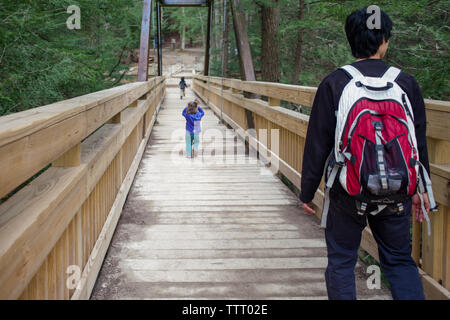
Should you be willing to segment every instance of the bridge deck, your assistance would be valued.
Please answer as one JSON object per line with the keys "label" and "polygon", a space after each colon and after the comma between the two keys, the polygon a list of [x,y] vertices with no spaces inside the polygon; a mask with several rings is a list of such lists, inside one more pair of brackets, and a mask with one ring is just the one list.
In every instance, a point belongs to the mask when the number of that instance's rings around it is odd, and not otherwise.
{"label": "bridge deck", "polygon": [[[315,217],[307,216],[303,213],[295,196],[279,179],[253,157],[245,154],[242,142],[234,138],[233,131],[218,123],[218,118],[208,108],[202,123],[203,133],[222,133],[225,145],[226,157],[218,156],[219,150],[207,137],[203,138],[201,148],[203,154],[194,159],[188,159],[179,153],[184,149],[184,119],[181,115],[182,107],[195,96],[188,88],[186,100],[179,101],[178,88],[168,88],[165,100],[127,200],[92,295],[93,299],[326,299],[324,272],[327,263],[324,237]],[[360,299],[384,299],[389,297],[386,290],[367,290],[365,268],[357,265],[357,288]]]}

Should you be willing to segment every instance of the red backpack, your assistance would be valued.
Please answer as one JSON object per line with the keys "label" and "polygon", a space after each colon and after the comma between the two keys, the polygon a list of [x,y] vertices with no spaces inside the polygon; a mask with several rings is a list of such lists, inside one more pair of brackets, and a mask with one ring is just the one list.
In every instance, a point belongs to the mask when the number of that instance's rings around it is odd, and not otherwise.
{"label": "red backpack", "polygon": [[[345,87],[340,98],[338,107],[334,149],[329,158],[325,173],[326,182],[324,207],[322,217],[322,227],[326,227],[326,219],[329,207],[329,192],[337,176],[345,191],[355,199],[359,215],[365,215],[368,205],[375,204],[378,208],[370,213],[374,215],[388,206],[401,213],[404,209],[402,204],[417,192],[422,201],[422,207],[428,226],[428,233],[430,234],[429,218],[423,205],[422,192],[428,192],[431,209],[436,207],[431,187],[431,182],[426,170],[419,161],[413,114],[410,102],[406,94],[395,81],[400,73],[399,69],[390,67],[381,78],[363,76],[355,67],[348,65],[341,68],[352,78]],[[420,173],[419,166],[422,166],[423,178]]]}

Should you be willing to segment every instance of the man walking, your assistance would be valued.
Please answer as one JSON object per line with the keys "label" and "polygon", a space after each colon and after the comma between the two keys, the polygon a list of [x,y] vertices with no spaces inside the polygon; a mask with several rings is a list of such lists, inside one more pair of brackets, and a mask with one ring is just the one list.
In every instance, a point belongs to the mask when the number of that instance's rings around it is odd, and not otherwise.
{"label": "man walking", "polygon": [[[335,178],[329,193],[329,208],[326,223],[325,235],[328,254],[328,264],[325,274],[326,285],[329,299],[356,299],[355,280],[354,270],[357,260],[362,232],[368,221],[379,249],[380,264],[390,285],[391,292],[394,299],[424,299],[423,288],[416,264],[411,257],[410,234],[410,218],[413,207],[416,213],[416,220],[422,222],[431,208],[426,192],[416,192],[416,187],[411,187],[411,194],[406,194],[401,203],[393,205],[378,205],[362,203],[349,194],[350,187],[342,179],[343,161]],[[353,77],[360,75],[360,79],[391,77],[407,96],[409,103],[401,104],[412,109],[411,121],[417,141],[418,159],[412,159],[412,166],[420,161],[428,173],[429,169],[426,141],[426,128],[425,107],[421,92],[417,82],[412,76],[389,67],[382,59],[385,55],[391,35],[392,21],[385,12],[380,11],[380,27],[370,29],[367,22],[373,13],[367,13],[367,7],[351,13],[346,19],[345,30],[352,53],[356,60],[350,67],[334,71],[323,80],[319,86],[314,101],[310,118],[304,151],[300,199],[307,214],[313,214],[312,200],[321,180],[328,157],[334,155],[336,126],[341,127],[338,111],[345,103],[341,98],[343,92],[349,83],[355,84]],[[367,146],[372,145],[375,156],[365,159],[371,161],[380,178],[378,185],[372,179],[368,184],[368,188],[378,195],[387,194],[394,186],[395,179],[385,172],[385,165],[390,165],[390,160],[376,152],[392,152],[386,150],[388,143],[384,144],[382,132],[385,119],[378,113],[372,110],[361,116],[369,116],[373,119],[367,122],[367,127],[375,133],[373,138],[365,138],[361,133],[359,139],[366,139]],[[371,87],[370,81],[361,80],[357,82],[355,87],[365,87],[369,93],[374,95],[389,91],[394,85],[388,81],[386,87]],[[357,158],[347,149],[341,151],[348,169],[350,164],[358,164]],[[368,148],[362,148],[361,157],[366,155]],[[343,176],[349,179],[350,171]],[[374,117],[379,117],[380,121],[373,121]],[[395,186],[400,189],[400,183]],[[355,127],[359,126],[356,120]],[[348,98],[347,92],[344,100]]]}

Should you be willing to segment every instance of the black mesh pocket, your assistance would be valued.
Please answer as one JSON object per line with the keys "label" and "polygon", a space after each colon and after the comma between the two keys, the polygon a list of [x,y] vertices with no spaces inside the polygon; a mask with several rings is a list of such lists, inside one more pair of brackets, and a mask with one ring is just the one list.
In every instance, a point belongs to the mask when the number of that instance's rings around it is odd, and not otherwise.
{"label": "black mesh pocket", "polygon": [[363,188],[363,192],[370,195],[379,196],[385,196],[405,193],[407,192],[406,188],[408,184],[408,173],[407,168],[400,145],[398,141],[398,136],[384,145],[380,146],[382,147],[387,183],[387,188],[383,188],[382,183],[382,178],[377,161],[377,145],[370,140],[366,139],[363,152],[363,160],[361,166],[361,184]]}

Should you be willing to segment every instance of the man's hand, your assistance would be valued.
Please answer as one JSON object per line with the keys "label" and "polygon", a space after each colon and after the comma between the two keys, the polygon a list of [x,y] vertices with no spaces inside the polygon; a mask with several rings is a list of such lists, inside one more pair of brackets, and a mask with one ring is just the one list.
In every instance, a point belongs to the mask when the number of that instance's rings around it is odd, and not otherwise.
{"label": "man's hand", "polygon": [[[422,223],[425,219],[425,217],[421,206],[421,202],[419,197],[416,193],[412,198],[412,209],[415,213],[415,218],[417,222]],[[427,193],[422,193],[424,204],[425,209],[427,214],[428,214],[430,210],[430,206],[429,199]]]}
{"label": "man's hand", "polygon": [[315,210],[313,209],[312,208],[312,202],[308,202],[310,203],[303,203],[302,206],[305,211],[306,214],[310,215],[315,214]]}

